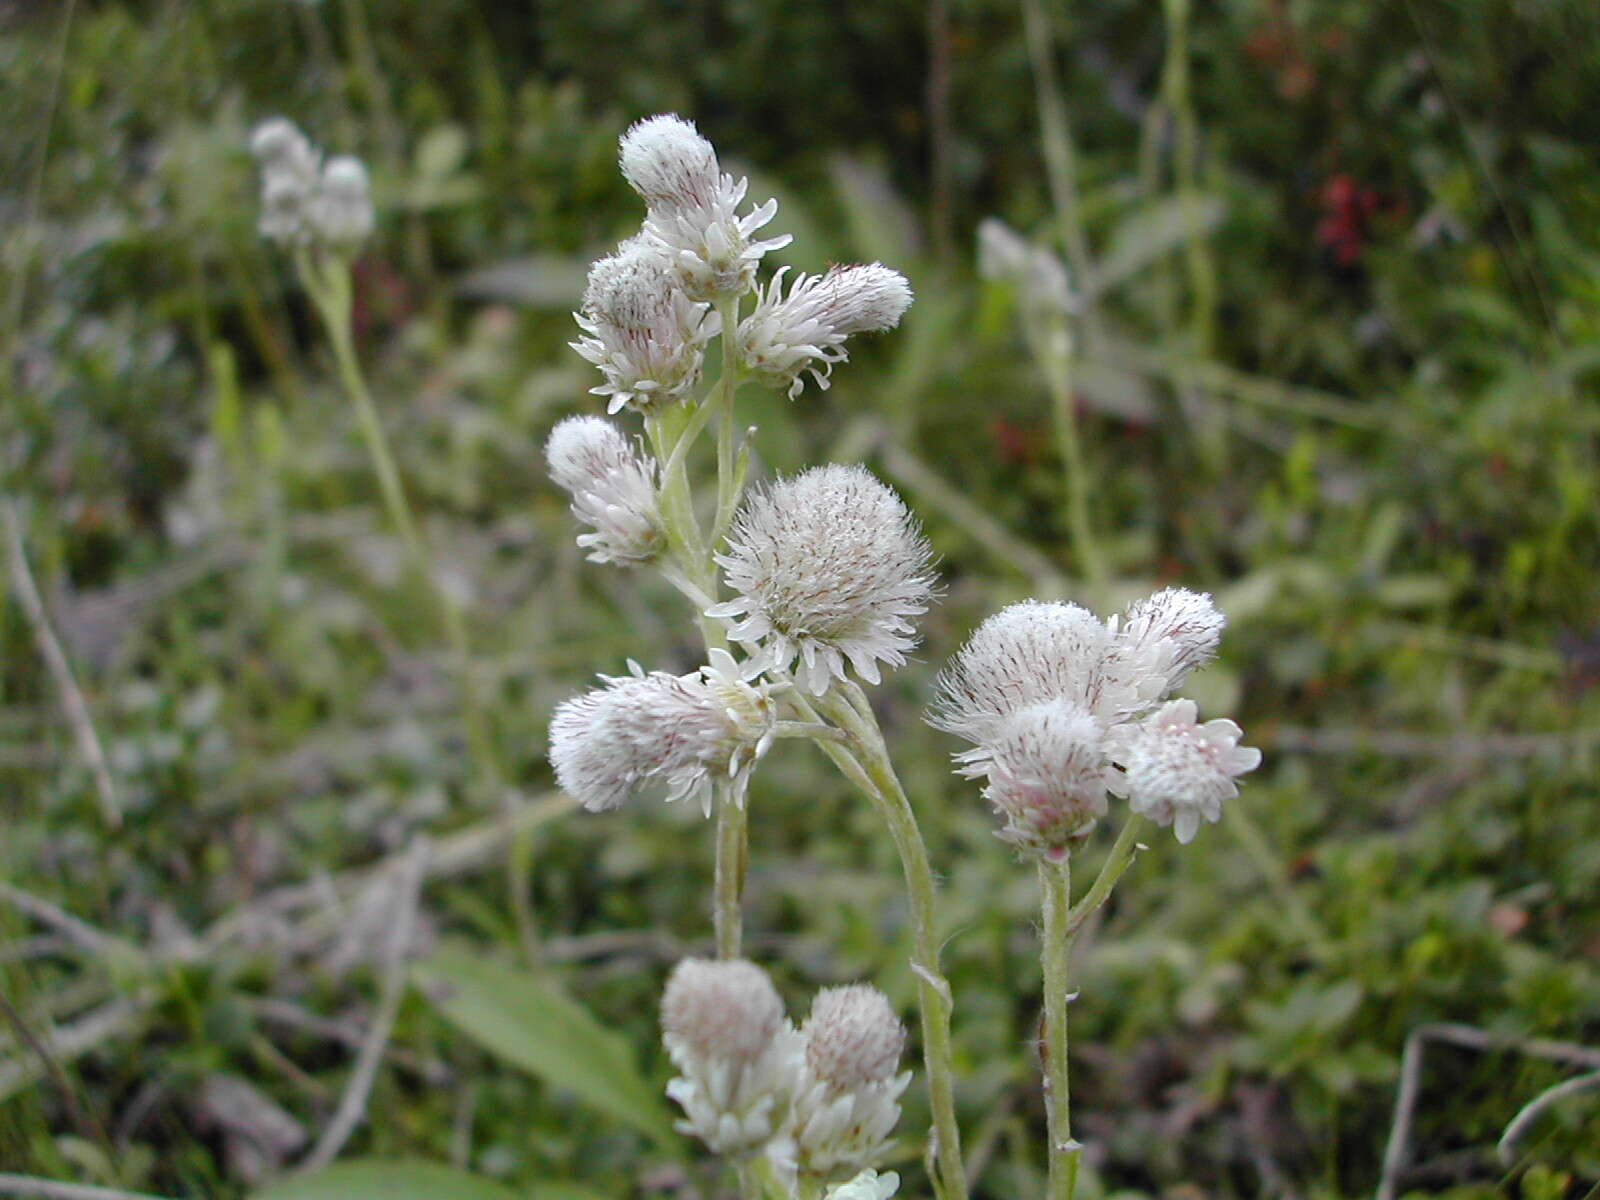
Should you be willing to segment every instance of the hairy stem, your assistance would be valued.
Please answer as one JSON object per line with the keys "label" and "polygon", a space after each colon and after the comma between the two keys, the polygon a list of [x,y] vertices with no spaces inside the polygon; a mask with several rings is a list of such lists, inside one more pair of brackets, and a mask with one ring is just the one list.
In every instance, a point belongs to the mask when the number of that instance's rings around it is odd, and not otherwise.
{"label": "hairy stem", "polygon": [[1041,858],[1038,868],[1042,894],[1043,924],[1042,956],[1044,1007],[1045,1094],[1049,1141],[1049,1200],[1073,1200],[1081,1149],[1070,1133],[1069,1043],[1067,1010],[1070,990],[1070,956],[1075,933],[1071,925],[1071,883],[1070,856],[1054,862]]}
{"label": "hairy stem", "polygon": [[[953,1096],[953,1049],[950,1026],[954,1001],[948,984],[939,971],[940,946],[935,915],[933,874],[915,815],[886,751],[882,735],[869,708],[865,711],[836,691],[818,699],[817,704],[855,743],[853,750],[822,739],[817,743],[845,774],[865,792],[887,824],[903,867],[913,921],[913,970],[917,977],[925,1062],[933,1121],[934,1170],[930,1173],[939,1200],[965,1200],[968,1194]],[[799,700],[803,716],[810,704]]]}
{"label": "hairy stem", "polygon": [[740,957],[742,934],[742,897],[748,856],[747,813],[741,800],[736,798],[730,785],[722,784],[717,787],[717,825],[714,890],[715,894],[714,924],[717,954],[720,959],[734,959]]}

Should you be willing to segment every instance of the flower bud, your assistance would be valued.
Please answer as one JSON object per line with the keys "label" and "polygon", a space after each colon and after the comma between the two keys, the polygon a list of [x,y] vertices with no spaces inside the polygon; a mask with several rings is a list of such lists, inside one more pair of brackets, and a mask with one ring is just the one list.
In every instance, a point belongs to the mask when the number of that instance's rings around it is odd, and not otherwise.
{"label": "flower bud", "polygon": [[862,1168],[882,1159],[899,1115],[899,1098],[910,1081],[910,1072],[897,1072],[906,1032],[882,992],[863,984],[819,991],[802,1030],[805,1046],[805,1075],[795,1101],[794,1150],[797,1167],[817,1174],[840,1168]]}
{"label": "flower bud", "polygon": [[709,817],[714,783],[729,785],[735,802],[740,804],[755,765],[772,743],[777,708],[765,690],[745,682],[737,664],[726,651],[713,649],[709,665],[682,677],[663,672],[644,673],[636,664],[632,676],[603,677],[607,685],[561,703],[551,717],[549,757],[561,787],[592,812],[617,808],[637,792],[654,787],[664,791],[667,802],[691,796]]}
{"label": "flower bud", "polygon": [[800,686],[819,696],[846,673],[846,662],[867,682],[879,683],[878,661],[900,666],[916,640],[912,618],[926,611],[935,587],[929,546],[899,496],[860,466],[827,465],[781,480],[748,496],[733,522],[725,553],[716,557],[736,598],[707,610],[707,615],[727,621],[732,640],[761,647],[758,662],[783,671],[798,660],[794,675]]}
{"label": "flower bud", "polygon": [[590,391],[610,398],[608,410],[614,413],[626,406],[643,411],[683,398],[699,380],[705,342],[717,331],[717,320],[705,304],[692,302],[677,285],[659,245],[637,236],[622,243],[614,255],[597,261],[591,269],[581,313],[574,316],[585,336],[571,346],[602,371],[604,383]]}
{"label": "flower bud", "polygon": [[747,371],[770,387],[787,388],[791,399],[801,391],[807,371],[820,388],[827,389],[832,366],[848,358],[843,346],[848,334],[887,330],[897,325],[913,299],[909,285],[902,275],[878,264],[834,267],[821,276],[798,275],[786,297],[782,293],[782,267],[763,292],[753,313],[739,324],[736,350]]}
{"label": "flower bud", "polygon": [[988,781],[983,794],[1006,823],[996,836],[1029,856],[1060,859],[1075,842],[1087,836],[1107,810],[1107,762],[1104,729],[1090,713],[1067,700],[1052,700],[1022,708],[1004,718],[982,746],[957,757],[960,773],[972,777],[986,774]]}
{"label": "flower bud", "polygon": [[602,417],[578,416],[565,419],[553,429],[545,449],[552,479],[572,496],[572,513],[594,531],[578,536],[578,545],[590,551],[590,561],[633,565],[653,561],[665,543],[655,488],[655,461],[635,454],[622,433]]}
{"label": "flower bud", "polygon": [[1122,669],[1158,685],[1149,703],[1180,687],[1194,671],[1215,657],[1226,622],[1209,595],[1178,587],[1165,589],[1133,604],[1120,616],[1107,622],[1113,637],[1112,658]]}
{"label": "flower bud", "polygon": [[749,961],[711,961],[687,958],[673,968],[662,999],[663,1043],[680,1074],[668,1084],[667,1093],[686,1113],[677,1128],[698,1137],[719,1154],[740,1155],[756,1152],[777,1136],[786,1122],[801,1063],[798,1036],[784,1016],[782,1002],[765,973]]}
{"label": "flower bud", "polygon": [[620,142],[620,163],[627,181],[646,199],[649,209],[642,234],[662,251],[679,284],[693,301],[709,301],[741,295],[752,289],[759,261],[766,252],[789,244],[789,235],[754,241],[751,236],[776,214],[777,202],[771,199],[742,218],[736,212],[747,191],[747,181],[722,173],[712,146],[689,122],[671,114],[645,119],[631,127]]}

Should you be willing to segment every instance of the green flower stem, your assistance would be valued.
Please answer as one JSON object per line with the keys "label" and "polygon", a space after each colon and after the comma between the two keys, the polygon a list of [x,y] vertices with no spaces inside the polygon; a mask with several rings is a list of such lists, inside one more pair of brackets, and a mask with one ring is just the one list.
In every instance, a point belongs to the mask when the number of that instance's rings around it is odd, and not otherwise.
{"label": "green flower stem", "polygon": [[1138,838],[1146,821],[1138,815],[1130,813],[1091,886],[1074,906],[1071,900],[1071,873],[1069,856],[1056,863],[1043,859],[1038,863],[1043,921],[1041,955],[1044,1001],[1045,1094],[1049,1137],[1049,1200],[1073,1200],[1082,1150],[1070,1131],[1069,1029],[1067,1007],[1071,997],[1070,967],[1072,950],[1082,926],[1105,902],[1141,848]]}
{"label": "green flower stem", "polygon": [[1042,960],[1044,1001],[1045,1092],[1049,1143],[1049,1200],[1072,1200],[1075,1190],[1081,1146],[1071,1137],[1068,1026],[1067,1010],[1070,986],[1070,955],[1076,933],[1070,928],[1071,890],[1070,855],[1056,862],[1041,858],[1038,865],[1042,896],[1043,920]]}
{"label": "green flower stem", "polygon": [[732,518],[742,480],[735,453],[735,398],[739,384],[740,365],[737,359],[734,335],[738,324],[739,297],[717,301],[717,309],[721,322],[722,371],[717,385],[718,429],[717,455],[718,473],[718,494],[716,515],[712,530],[712,552],[720,541]]}
{"label": "green flower stem", "polygon": [[1142,847],[1138,840],[1147,821],[1139,814],[1129,813],[1097,876],[1086,893],[1071,910],[1065,931],[1074,936],[1081,927],[1105,902]]}
{"label": "green flower stem", "polygon": [[742,897],[748,860],[747,811],[742,801],[734,797],[731,787],[721,783],[717,788],[717,825],[714,890],[715,896],[714,921],[717,954],[720,959],[734,959],[740,957],[742,936]]}
{"label": "green flower stem", "polygon": [[[916,817],[884,747],[884,739],[869,708],[865,715],[847,696],[835,691],[817,699],[816,706],[855,741],[852,749],[821,739],[816,743],[871,800],[887,824],[902,863],[913,920],[913,970],[917,977],[925,1062],[933,1123],[934,1168],[930,1172],[938,1200],[965,1200],[968,1194],[953,1096],[953,1051],[950,1027],[953,1001],[949,985],[939,972],[940,947],[934,909],[933,875]],[[803,716],[811,717],[809,702],[797,695],[793,698]]]}

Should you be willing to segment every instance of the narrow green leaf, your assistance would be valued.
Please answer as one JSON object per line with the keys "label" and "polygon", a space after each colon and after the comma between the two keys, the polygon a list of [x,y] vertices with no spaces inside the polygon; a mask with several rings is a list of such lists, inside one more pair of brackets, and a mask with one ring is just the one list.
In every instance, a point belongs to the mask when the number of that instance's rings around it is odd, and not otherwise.
{"label": "narrow green leaf", "polygon": [[449,1021],[490,1052],[573,1093],[602,1112],[627,1123],[667,1146],[674,1144],[670,1116],[663,1097],[641,1076],[627,1044],[571,998],[526,972],[481,957],[458,948],[445,947],[414,969],[419,986]]}

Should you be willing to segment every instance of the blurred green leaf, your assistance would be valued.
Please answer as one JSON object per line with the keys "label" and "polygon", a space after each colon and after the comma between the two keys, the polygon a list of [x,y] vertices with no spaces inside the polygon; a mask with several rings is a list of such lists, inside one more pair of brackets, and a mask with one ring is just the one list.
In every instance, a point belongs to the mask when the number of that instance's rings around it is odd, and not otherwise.
{"label": "blurred green leaf", "polygon": [[643,1079],[624,1040],[602,1026],[589,1011],[534,975],[457,948],[446,947],[413,970],[419,986],[450,1022],[492,1053],[560,1087],[567,1088],[588,1103],[669,1147],[675,1144],[669,1112],[659,1093]]}

